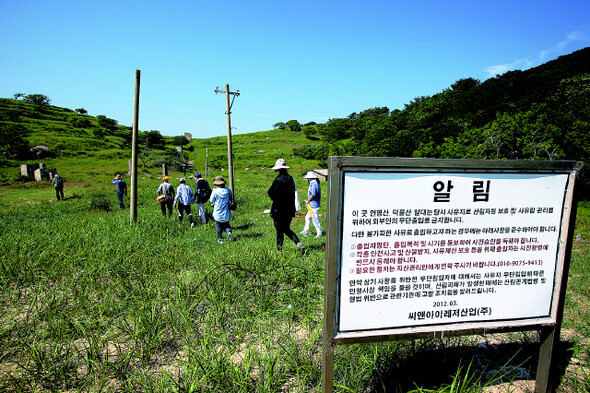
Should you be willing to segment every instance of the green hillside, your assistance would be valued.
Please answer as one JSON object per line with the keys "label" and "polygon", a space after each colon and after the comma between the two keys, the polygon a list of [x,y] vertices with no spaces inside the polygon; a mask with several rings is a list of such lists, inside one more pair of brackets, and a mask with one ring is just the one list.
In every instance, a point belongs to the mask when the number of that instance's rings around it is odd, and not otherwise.
{"label": "green hillside", "polygon": [[[11,184],[18,180],[20,175],[20,164],[42,162],[49,168],[54,168],[70,182],[100,183],[109,180],[115,172],[125,173],[131,156],[131,128],[117,124],[108,128],[101,124],[100,118],[81,114],[68,109],[47,105],[42,106],[16,99],[0,99],[0,128],[7,143],[1,146],[4,154],[0,154],[0,181],[5,184]],[[204,173],[208,151],[209,172],[213,176],[227,170],[227,140],[225,136],[187,141],[183,136],[171,137],[163,136],[157,131],[140,132],[138,137],[139,165],[141,172],[149,176],[161,173],[161,164],[167,162],[171,170],[180,172],[180,165],[192,161],[195,169]],[[278,157],[293,158],[293,148],[306,144],[319,144],[319,140],[307,139],[303,133],[280,130],[273,130],[233,136],[234,163],[236,176],[254,176],[272,165]],[[291,159],[296,168],[302,172],[322,165],[321,160]],[[9,136],[15,134],[22,139],[26,147],[25,151],[10,153]],[[47,146],[49,152],[40,158],[28,153],[28,149],[38,145]],[[183,151],[180,155],[176,149],[180,145]]]}

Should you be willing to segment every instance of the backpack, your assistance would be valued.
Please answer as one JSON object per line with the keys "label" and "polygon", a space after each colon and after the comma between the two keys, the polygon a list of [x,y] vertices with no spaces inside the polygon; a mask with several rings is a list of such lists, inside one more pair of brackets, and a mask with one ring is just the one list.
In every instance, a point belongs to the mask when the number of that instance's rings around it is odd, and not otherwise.
{"label": "backpack", "polygon": [[55,179],[55,183],[54,187],[57,188],[61,188],[59,187],[63,186],[63,179],[60,177],[59,177]]}
{"label": "backpack", "polygon": [[[209,199],[211,195],[212,191],[207,181],[203,179],[199,179],[197,182],[197,198],[199,203],[203,203],[209,200]],[[204,184],[200,185],[199,186],[199,182],[204,182]]]}

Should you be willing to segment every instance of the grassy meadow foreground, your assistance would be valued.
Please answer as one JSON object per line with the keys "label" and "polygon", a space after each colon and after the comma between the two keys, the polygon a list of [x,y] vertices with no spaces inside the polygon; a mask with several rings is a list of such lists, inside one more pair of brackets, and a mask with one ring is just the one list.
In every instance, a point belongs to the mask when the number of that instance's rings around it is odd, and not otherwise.
{"label": "grassy meadow foreground", "polygon": [[[300,175],[320,164],[292,157],[289,142],[282,135],[261,133],[236,137],[236,195],[239,206],[232,220],[236,241],[217,244],[213,222],[191,229],[187,223],[163,217],[154,199],[160,182],[159,169],[141,169],[138,184],[138,221],[131,226],[128,209],[119,210],[111,181],[114,172],[127,172],[127,158],[84,157],[44,160],[66,178],[65,201],[58,202],[49,182],[10,182],[1,186],[0,231],[0,391],[215,392],[320,392],[325,238],[302,237],[307,251],[301,255],[287,238],[282,252],[276,252],[273,223],[264,210],[271,207],[266,191],[275,175],[270,168],[278,157],[285,156],[303,199],[307,184]],[[496,383],[510,381],[514,376],[497,377],[503,364],[525,368],[529,381],[535,378],[538,336],[534,331],[493,336],[406,341],[336,347],[336,391],[349,392],[405,392],[419,387],[445,390],[454,381],[484,384],[495,375]],[[571,268],[562,347],[557,358],[562,380],[558,391],[584,392],[590,386],[589,361],[590,313],[590,262],[587,241],[576,241]],[[206,143],[217,163],[207,179],[223,174],[223,138],[214,138]],[[590,239],[590,205],[580,204],[577,228],[583,239]],[[291,227],[298,232],[303,228],[303,217],[297,216]],[[322,181],[322,210],[324,214],[328,186]],[[170,180],[176,188],[181,173],[173,172]],[[196,144],[201,158],[205,146]],[[202,157],[196,168],[202,168]]]}

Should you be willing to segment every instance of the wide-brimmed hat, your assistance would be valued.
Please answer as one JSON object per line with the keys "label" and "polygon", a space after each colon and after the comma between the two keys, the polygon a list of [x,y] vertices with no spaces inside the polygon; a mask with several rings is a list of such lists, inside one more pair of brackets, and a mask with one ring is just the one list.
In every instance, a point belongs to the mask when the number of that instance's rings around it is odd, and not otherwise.
{"label": "wide-brimmed hat", "polygon": [[216,176],[213,182],[214,185],[217,186],[224,186],[226,183],[223,177],[221,176]]}
{"label": "wide-brimmed hat", "polygon": [[290,167],[286,165],[286,160],[281,158],[277,160],[275,166],[271,168],[272,170],[285,169],[289,169]]}
{"label": "wide-brimmed hat", "polygon": [[303,177],[306,179],[317,179],[317,175],[312,171],[310,171]]}

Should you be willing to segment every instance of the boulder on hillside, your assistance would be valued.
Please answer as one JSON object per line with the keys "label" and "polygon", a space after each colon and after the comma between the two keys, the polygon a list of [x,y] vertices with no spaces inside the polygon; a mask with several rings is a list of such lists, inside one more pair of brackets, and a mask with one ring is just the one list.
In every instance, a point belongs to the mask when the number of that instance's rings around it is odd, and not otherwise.
{"label": "boulder on hillside", "polygon": [[40,158],[49,157],[50,155],[49,148],[46,146],[42,145],[38,145],[29,149],[29,155],[36,158]]}

